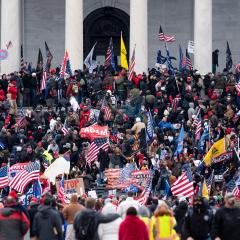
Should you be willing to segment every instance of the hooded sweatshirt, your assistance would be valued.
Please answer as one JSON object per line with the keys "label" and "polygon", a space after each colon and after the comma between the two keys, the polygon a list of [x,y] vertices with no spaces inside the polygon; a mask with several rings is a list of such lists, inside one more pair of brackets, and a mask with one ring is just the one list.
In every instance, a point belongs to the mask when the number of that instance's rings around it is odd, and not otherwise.
{"label": "hooded sweatshirt", "polygon": [[35,215],[34,219],[33,228],[33,235],[37,237],[38,237],[39,240],[47,240],[45,239],[52,240],[62,240],[62,222],[59,213],[50,206],[42,205],[41,204],[38,208],[38,213]]}

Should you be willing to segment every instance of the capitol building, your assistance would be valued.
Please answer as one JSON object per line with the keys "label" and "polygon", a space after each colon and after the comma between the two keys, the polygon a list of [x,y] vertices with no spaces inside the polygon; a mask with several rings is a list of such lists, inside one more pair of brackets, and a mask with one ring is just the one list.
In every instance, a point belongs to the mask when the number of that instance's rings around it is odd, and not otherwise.
{"label": "capitol building", "polygon": [[[61,64],[66,49],[68,51],[73,69],[82,69],[84,59],[96,41],[97,43],[94,55],[99,63],[103,63],[110,38],[112,36],[116,61],[119,65],[120,45],[120,36],[122,32],[128,55],[129,60],[136,44],[136,72],[146,71],[155,65],[157,52],[160,48],[165,55],[164,43],[158,40],[158,33],[160,24],[165,34],[173,35],[177,41],[168,44],[169,52],[178,59],[179,44],[183,49],[187,48],[189,40],[194,41],[195,53],[190,55],[194,65],[203,75],[212,70],[212,50],[220,49],[219,58],[219,72],[224,68],[226,59],[226,42],[228,41],[231,49],[234,63],[240,63],[240,23],[239,19],[240,13],[240,0],[234,0],[1,0],[1,14],[0,31],[1,49],[6,49],[6,44],[11,40],[12,46],[8,51],[8,57],[0,62],[0,73],[7,73],[19,69],[22,44],[24,60],[30,62],[36,67],[38,49],[41,48],[45,60],[44,42],[46,41],[53,55],[53,67]],[[174,65],[178,66],[178,61],[174,61]]]}

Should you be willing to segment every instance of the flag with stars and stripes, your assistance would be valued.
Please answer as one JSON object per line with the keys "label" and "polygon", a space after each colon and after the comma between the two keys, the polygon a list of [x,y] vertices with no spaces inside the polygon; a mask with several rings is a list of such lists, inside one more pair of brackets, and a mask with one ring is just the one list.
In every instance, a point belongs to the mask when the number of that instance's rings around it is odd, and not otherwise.
{"label": "flag with stars and stripes", "polygon": [[101,111],[103,112],[104,116],[104,120],[106,121],[110,121],[112,117],[112,113],[110,108],[109,107],[106,102],[106,100],[104,100],[102,104]]}
{"label": "flag with stars and stripes", "polygon": [[47,75],[47,71],[44,71],[42,77],[41,85],[40,90],[42,90],[46,89],[46,85],[47,79],[48,78]]}
{"label": "flag with stars and stripes", "polygon": [[151,180],[149,183],[145,188],[140,195],[136,200],[137,201],[138,201],[140,205],[145,205],[148,199],[151,192],[152,182]]}
{"label": "flag with stars and stripes", "polygon": [[213,181],[214,175],[214,169],[211,174],[205,181],[206,181],[207,188],[209,195],[211,193],[211,189]]}
{"label": "flag with stars and stripes", "polygon": [[68,51],[66,51],[64,55],[63,62],[61,67],[60,74],[61,77],[65,77],[66,74],[69,74],[70,76],[74,75],[72,73],[70,62]]}
{"label": "flag with stars and stripes", "polygon": [[175,95],[177,96],[173,99],[172,104],[173,111],[176,112],[176,111],[178,107],[180,99],[181,101],[181,96],[179,95]]}
{"label": "flag with stars and stripes", "polygon": [[134,47],[132,55],[129,69],[128,80],[131,81],[134,73],[135,63],[136,63],[135,60],[135,47]]}
{"label": "flag with stars and stripes", "polygon": [[151,112],[149,110],[147,113],[147,119],[146,134],[146,141],[149,142],[152,140],[154,133],[154,128],[153,126],[154,124]]}
{"label": "flag with stars and stripes", "polygon": [[107,69],[108,69],[111,65],[114,70],[115,68],[114,55],[113,46],[113,42],[111,37],[110,40],[106,55],[104,64],[104,68]]}
{"label": "flag with stars and stripes", "polygon": [[238,94],[240,93],[240,81],[237,81],[239,82],[235,84],[235,87]]}
{"label": "flag with stars and stripes", "polygon": [[89,166],[96,160],[97,160],[97,155],[99,154],[99,150],[102,149],[105,151],[107,151],[109,147],[109,143],[108,138],[97,138],[93,140],[89,147],[88,152],[87,150],[86,160]]}
{"label": "flag with stars and stripes", "polygon": [[64,176],[63,176],[59,184],[58,191],[57,190],[58,199],[62,201],[63,204],[66,204],[67,203],[67,199],[65,194],[64,185]]}
{"label": "flag with stars and stripes", "polygon": [[171,35],[166,35],[164,34],[161,26],[160,26],[159,30],[158,37],[160,41],[169,42],[174,42],[175,41],[175,37]]}
{"label": "flag with stars and stripes", "polygon": [[0,169],[0,188],[4,188],[4,187],[8,186],[9,182],[8,171],[8,167],[7,165],[1,168]]}
{"label": "flag with stars and stripes", "polygon": [[187,49],[186,50],[186,66],[189,71],[191,71],[193,68],[190,56]]}
{"label": "flag with stars and stripes", "polygon": [[121,170],[119,178],[119,184],[123,184],[127,179],[131,178],[131,175],[134,170],[136,170],[136,168],[135,164],[130,164],[121,169]]}
{"label": "flag with stars and stripes", "polygon": [[195,130],[195,140],[197,141],[199,140],[201,136],[202,126],[202,122],[200,118],[200,117],[197,116],[194,120],[193,123],[193,127]]}
{"label": "flag with stars and stripes", "polygon": [[23,50],[23,45],[21,45],[20,58],[20,70],[22,71],[26,69],[26,65],[24,61]]}
{"label": "flag with stars and stripes", "polygon": [[174,197],[175,196],[179,196],[190,197],[194,195],[194,191],[193,182],[192,180],[191,182],[187,176],[186,172],[185,172],[175,181],[171,187],[171,191]]}
{"label": "flag with stars and stripes", "polygon": [[69,131],[67,127],[67,121],[66,120],[68,119],[66,119],[61,130],[64,136],[67,134],[68,134]]}
{"label": "flag with stars and stripes", "polygon": [[34,163],[29,163],[26,167],[15,175],[9,183],[9,187],[16,190],[17,191],[23,193],[27,185],[34,180],[38,180],[39,179],[40,169],[40,164],[37,162],[32,162]]}

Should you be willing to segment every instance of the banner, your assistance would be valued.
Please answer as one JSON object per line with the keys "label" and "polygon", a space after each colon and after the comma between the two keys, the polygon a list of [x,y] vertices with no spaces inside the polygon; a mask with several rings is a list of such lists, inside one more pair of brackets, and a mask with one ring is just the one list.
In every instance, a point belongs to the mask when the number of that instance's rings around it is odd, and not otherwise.
{"label": "banner", "polygon": [[224,161],[228,161],[232,160],[233,156],[233,152],[227,152],[222,154],[216,158],[214,158],[212,159],[212,163],[219,163]]}
{"label": "banner", "polygon": [[108,126],[102,126],[95,124],[85,128],[82,128],[80,132],[80,136],[83,138],[87,138],[91,140],[91,141],[96,138],[108,138],[109,136],[109,131]]}
{"label": "banner", "polygon": [[[66,196],[67,194],[71,194],[75,193],[79,195],[81,195],[86,192],[85,191],[84,185],[83,178],[74,178],[76,179],[64,180],[64,189]],[[57,190],[58,190],[60,182],[61,181],[57,181],[56,184]]]}
{"label": "banner", "polygon": [[105,175],[107,179],[107,188],[118,189],[122,189],[127,187],[132,184],[133,184],[139,188],[139,189],[143,190],[146,185],[151,181],[152,181],[152,172],[149,170],[133,170],[129,176],[126,175],[126,179],[125,177],[124,181],[121,181],[122,176],[125,175],[124,170],[125,168],[121,169],[109,169],[105,170]]}

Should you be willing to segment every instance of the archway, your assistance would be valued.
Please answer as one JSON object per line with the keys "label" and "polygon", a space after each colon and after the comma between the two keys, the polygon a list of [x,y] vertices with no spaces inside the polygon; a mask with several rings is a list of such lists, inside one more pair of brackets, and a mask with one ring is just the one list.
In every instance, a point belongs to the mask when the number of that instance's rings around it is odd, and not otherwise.
{"label": "archway", "polygon": [[118,56],[120,56],[120,34],[122,30],[122,32],[127,51],[129,54],[129,38],[130,18],[128,14],[121,10],[117,8],[109,7],[103,7],[105,8],[100,8],[92,12],[85,18],[84,23],[84,59],[96,41],[98,43],[95,48],[94,56],[99,62],[103,63],[109,42],[111,36],[113,40],[115,59],[116,64],[119,64],[119,61],[117,61]]}

